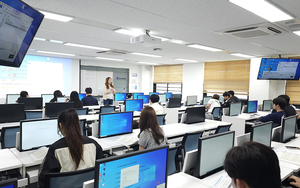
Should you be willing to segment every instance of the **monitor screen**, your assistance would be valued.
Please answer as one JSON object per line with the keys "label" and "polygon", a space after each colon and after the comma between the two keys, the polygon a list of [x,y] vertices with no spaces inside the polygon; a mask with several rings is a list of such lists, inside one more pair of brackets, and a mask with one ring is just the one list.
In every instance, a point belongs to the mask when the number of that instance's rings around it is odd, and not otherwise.
{"label": "monitor screen", "polygon": [[31,150],[32,149],[36,149],[43,146],[49,146],[61,138],[57,131],[58,131],[58,120],[56,119],[44,119],[42,120],[21,121],[20,132],[20,141],[21,151]]}
{"label": "monitor screen", "polygon": [[16,103],[17,100],[20,96],[20,94],[7,94],[6,97],[6,104],[12,104]]}
{"label": "monitor screen", "polygon": [[115,101],[124,101],[128,98],[126,96],[128,95],[125,93],[115,93]]}
{"label": "monitor screen", "polygon": [[18,99],[18,103],[24,103],[25,110],[41,109],[43,108],[42,103],[43,100],[42,97],[30,98],[32,97],[28,98],[24,97],[25,98],[20,98]]}
{"label": "monitor screen", "polygon": [[257,111],[258,101],[257,100],[255,101],[248,101],[247,108],[247,113],[256,113]]}
{"label": "monitor screen", "polygon": [[229,131],[231,132],[222,133],[211,136],[205,137],[200,137],[199,139],[198,148],[197,165],[196,176],[202,178],[215,172],[222,169],[224,160],[227,153],[234,145],[234,138],[235,132],[233,131]]}
{"label": "monitor screen", "polygon": [[125,103],[125,111],[142,111],[143,107],[143,99],[138,99],[136,100],[126,100]]}
{"label": "monitor screen", "polygon": [[0,65],[16,67],[20,67],[20,66],[35,35],[44,17],[44,15],[39,12],[20,0],[0,0],[0,13],[1,17],[0,34],[0,47],[1,51],[0,56]]}
{"label": "monitor screen", "polygon": [[167,92],[163,93],[166,94],[166,99],[168,99],[172,97],[172,92]]}
{"label": "monitor screen", "polygon": [[236,116],[240,114],[241,114],[242,103],[241,102],[237,102],[235,103],[231,103],[229,109],[229,116]]}
{"label": "monitor screen", "polygon": [[95,188],[116,187],[145,188],[167,188],[167,174],[168,152],[168,147],[164,146],[162,147],[158,147],[154,149],[149,149],[109,158],[104,158],[96,161],[95,168]]}
{"label": "monitor screen", "polygon": [[17,178],[11,178],[13,179],[4,180],[0,181],[0,188],[17,188],[18,186],[18,182]]}
{"label": "monitor screen", "polygon": [[58,117],[61,112],[68,109],[73,108],[74,108],[74,103],[72,102],[68,102],[64,103],[46,103],[45,108],[45,115],[48,117]]}
{"label": "monitor screen", "polygon": [[297,116],[289,116],[291,117],[284,118],[283,121],[281,132],[281,142],[284,143],[288,142],[290,139],[295,137],[296,122]]}
{"label": "monitor screen", "polygon": [[272,100],[263,100],[262,112],[263,111],[270,111],[272,108]]}
{"label": "monitor screen", "polygon": [[272,133],[272,122],[267,122],[265,123],[264,123],[251,127],[251,133],[250,140],[256,142],[263,144],[269,147],[271,147]]}
{"label": "monitor screen", "polygon": [[25,109],[24,104],[1,104],[0,107],[0,123],[16,122],[20,122],[18,121],[22,120],[26,119],[25,113]]}
{"label": "monitor screen", "polygon": [[136,99],[143,99],[143,103],[145,104],[149,103],[149,95],[138,95],[138,98]]}
{"label": "monitor screen", "polygon": [[57,102],[66,102],[67,97],[57,97]]}
{"label": "monitor screen", "polygon": [[189,106],[193,105],[197,105],[197,96],[187,96],[187,100],[186,105]]}
{"label": "monitor screen", "polygon": [[133,93],[133,99],[138,99],[137,96],[140,95],[144,95],[144,93]]}
{"label": "monitor screen", "polygon": [[260,68],[259,70],[257,79],[268,80],[299,80],[300,72],[300,59],[278,59],[266,58],[262,58]]}
{"label": "monitor screen", "polygon": [[99,122],[99,136],[100,138],[105,137],[122,134],[128,133],[132,133],[133,112],[121,112],[121,113],[101,114],[100,113]]}
{"label": "monitor screen", "polygon": [[169,98],[169,104],[168,108],[174,108],[181,107],[181,98]]}
{"label": "monitor screen", "polygon": [[54,96],[53,94],[42,94],[41,96],[43,99],[43,108],[45,105],[45,103],[49,103],[51,100],[52,98],[53,100]]}
{"label": "monitor screen", "polygon": [[84,93],[79,93],[78,96],[79,96],[79,100],[82,100],[82,98],[86,97],[86,94]]}
{"label": "monitor screen", "polygon": [[203,97],[203,105],[207,106],[205,105],[207,105],[209,100],[213,98],[209,96],[205,97]]}
{"label": "monitor screen", "polygon": [[157,95],[159,96],[159,102],[162,103],[166,102],[166,94],[161,94]]}
{"label": "monitor screen", "polygon": [[205,121],[205,107],[203,106],[201,107],[195,107],[187,108],[186,111],[186,122],[184,123],[190,124],[194,123],[203,122]]}
{"label": "monitor screen", "polygon": [[149,95],[150,96],[153,94],[159,95],[159,93],[157,92],[150,92]]}

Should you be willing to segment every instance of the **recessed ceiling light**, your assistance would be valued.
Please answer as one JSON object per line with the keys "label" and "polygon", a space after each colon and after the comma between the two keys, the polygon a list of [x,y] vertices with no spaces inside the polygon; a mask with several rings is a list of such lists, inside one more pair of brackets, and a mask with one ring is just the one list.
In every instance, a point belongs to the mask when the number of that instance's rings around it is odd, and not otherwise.
{"label": "recessed ceiling light", "polygon": [[46,16],[45,17],[45,18],[54,20],[63,22],[67,22],[73,19],[72,17],[61,15],[57,14],[44,11],[39,11]]}
{"label": "recessed ceiling light", "polygon": [[40,38],[36,38],[35,36],[34,40],[42,41],[46,41],[46,39]]}
{"label": "recessed ceiling light", "polygon": [[215,48],[205,46],[197,44],[190,44],[186,46],[188,46],[188,47],[200,49],[205,50],[216,52],[223,51],[223,50]]}
{"label": "recessed ceiling light", "polygon": [[180,61],[191,62],[195,63],[199,61],[195,60],[193,60],[180,58],[174,58],[174,60]]}
{"label": "recessed ceiling light", "polygon": [[58,52],[54,52],[46,51],[38,50],[35,52],[42,53],[51,54],[58,55],[71,56],[77,56],[74,54],[62,53]]}
{"label": "recessed ceiling light", "polygon": [[255,56],[245,55],[247,54],[235,53],[231,53],[230,55],[241,57],[248,58],[252,58]]}
{"label": "recessed ceiling light", "polygon": [[50,42],[62,44],[65,42],[62,41],[54,40],[50,40]]}
{"label": "recessed ceiling light", "polygon": [[129,54],[136,55],[145,56],[149,57],[153,57],[158,58],[163,56],[155,55],[142,53],[134,52]]}
{"label": "recessed ceiling light", "polygon": [[294,31],[293,33],[300,36],[300,31]]}
{"label": "recessed ceiling light", "polygon": [[185,41],[175,39],[171,39],[170,41],[169,39],[169,42],[177,44],[185,44],[187,42],[183,42]]}
{"label": "recessed ceiling light", "polygon": [[160,65],[158,63],[144,62],[137,62],[135,63],[142,64],[155,65]]}
{"label": "recessed ceiling light", "polygon": [[111,49],[106,48],[91,46],[79,44],[71,43],[66,42],[68,43],[64,43],[64,45],[76,47],[85,48],[98,50],[107,51]]}
{"label": "recessed ceiling light", "polygon": [[115,32],[127,35],[134,36],[138,36],[143,34],[145,33],[141,30],[137,29],[130,29],[132,30],[121,28],[117,28],[119,29],[112,30]]}
{"label": "recessed ceiling light", "polygon": [[287,14],[268,2],[264,0],[229,0],[230,2],[235,4],[257,15],[271,22],[276,22],[285,20],[294,19],[289,15]]}
{"label": "recessed ceiling light", "polygon": [[164,37],[153,35],[150,36],[156,38],[163,40],[161,41],[167,41],[172,39],[170,38]]}
{"label": "recessed ceiling light", "polygon": [[100,57],[96,57],[96,59],[106,60],[115,61],[124,61],[126,60],[118,59],[110,58]]}

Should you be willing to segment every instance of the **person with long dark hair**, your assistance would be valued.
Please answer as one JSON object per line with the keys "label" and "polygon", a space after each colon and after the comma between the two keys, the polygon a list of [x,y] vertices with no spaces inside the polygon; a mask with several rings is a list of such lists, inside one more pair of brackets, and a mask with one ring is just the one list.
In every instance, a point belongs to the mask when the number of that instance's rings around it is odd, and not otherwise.
{"label": "person with long dark hair", "polygon": [[21,98],[28,98],[29,96],[27,91],[21,91],[20,93],[20,97],[16,100],[17,104],[19,100]]}
{"label": "person with long dark hair", "polygon": [[103,88],[103,104],[106,105],[112,105],[113,103],[113,98],[114,100],[113,96],[116,92],[112,83],[112,79],[111,77],[107,77],[105,83],[105,84]]}
{"label": "person with long dark hair", "polygon": [[159,125],[158,122],[156,114],[153,108],[149,106],[147,106],[141,111],[139,124],[140,130],[140,132],[138,136],[139,140],[139,150],[141,150],[156,147],[161,145],[165,145],[167,142],[167,140],[164,134],[164,132]]}
{"label": "person with long dark hair", "polygon": [[63,97],[63,95],[61,91],[60,90],[56,90],[55,92],[54,90],[53,96],[54,94],[54,98],[49,101],[52,102],[50,103],[57,102],[57,98],[59,97]]}
{"label": "person with long dark hair", "polygon": [[41,166],[39,176],[39,183],[40,187],[44,187],[44,175],[49,172],[66,172],[79,170],[87,168],[94,167],[96,159],[102,158],[102,147],[94,140],[90,138],[81,135],[81,131],[80,126],[78,115],[75,109],[69,109],[61,113],[58,118],[58,133],[62,134],[63,138],[60,139],[54,143],[50,146],[47,154]]}
{"label": "person with long dark hair", "polygon": [[69,102],[74,102],[74,107],[77,108],[83,108],[83,104],[81,100],[80,102],[79,96],[77,91],[72,91],[70,95],[70,98],[65,100],[69,100]]}

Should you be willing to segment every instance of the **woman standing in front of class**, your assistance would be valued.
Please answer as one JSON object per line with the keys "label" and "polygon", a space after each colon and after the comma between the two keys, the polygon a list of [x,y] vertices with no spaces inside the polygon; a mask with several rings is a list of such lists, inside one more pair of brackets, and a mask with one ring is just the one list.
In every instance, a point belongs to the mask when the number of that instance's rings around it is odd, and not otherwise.
{"label": "woman standing in front of class", "polygon": [[113,96],[116,92],[112,83],[112,79],[111,77],[107,77],[105,83],[104,87],[103,88],[103,104],[107,106],[108,105],[113,105]]}

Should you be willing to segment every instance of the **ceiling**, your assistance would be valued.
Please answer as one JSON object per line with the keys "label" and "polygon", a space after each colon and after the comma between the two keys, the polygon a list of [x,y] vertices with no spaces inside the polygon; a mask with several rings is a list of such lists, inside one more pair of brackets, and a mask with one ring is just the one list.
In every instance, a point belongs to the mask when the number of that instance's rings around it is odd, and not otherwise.
{"label": "ceiling", "polygon": [[[138,52],[164,56],[160,58],[138,56],[130,54],[120,55],[100,55],[103,57],[123,59],[130,63],[134,63],[140,61],[164,64],[176,64],[184,62],[174,60],[174,58],[182,58],[196,60],[200,62],[236,60],[246,59],[229,55],[230,52],[235,52],[242,53],[258,57],[271,57],[280,55],[300,55],[300,37],[292,33],[292,29],[282,23],[271,23],[264,19],[225,0],[134,0],[22,0],[37,9],[74,17],[73,21],[67,22],[62,22],[44,19],[35,37],[74,43],[127,51],[128,52]],[[153,34],[170,38],[184,41],[184,44],[177,44],[166,41],[154,48],[161,48],[155,51],[153,47],[146,47],[130,44],[130,36],[117,33],[112,30],[120,27],[128,29],[137,29],[150,30],[150,34]],[[242,39],[221,34],[219,31],[223,31],[235,28],[261,24],[268,23],[281,28],[287,31],[287,33],[256,38]],[[95,59],[99,50],[95,50],[66,46],[62,44],[34,40],[30,47],[28,54],[37,55],[44,55],[33,50],[39,50],[77,54],[76,59]],[[272,0],[272,2],[291,15],[296,19],[300,18],[300,14],[299,10],[300,4],[300,0]],[[196,43],[225,50],[221,52],[213,52],[186,47],[186,44]],[[298,28],[293,28],[293,30],[300,30],[300,24]]]}

